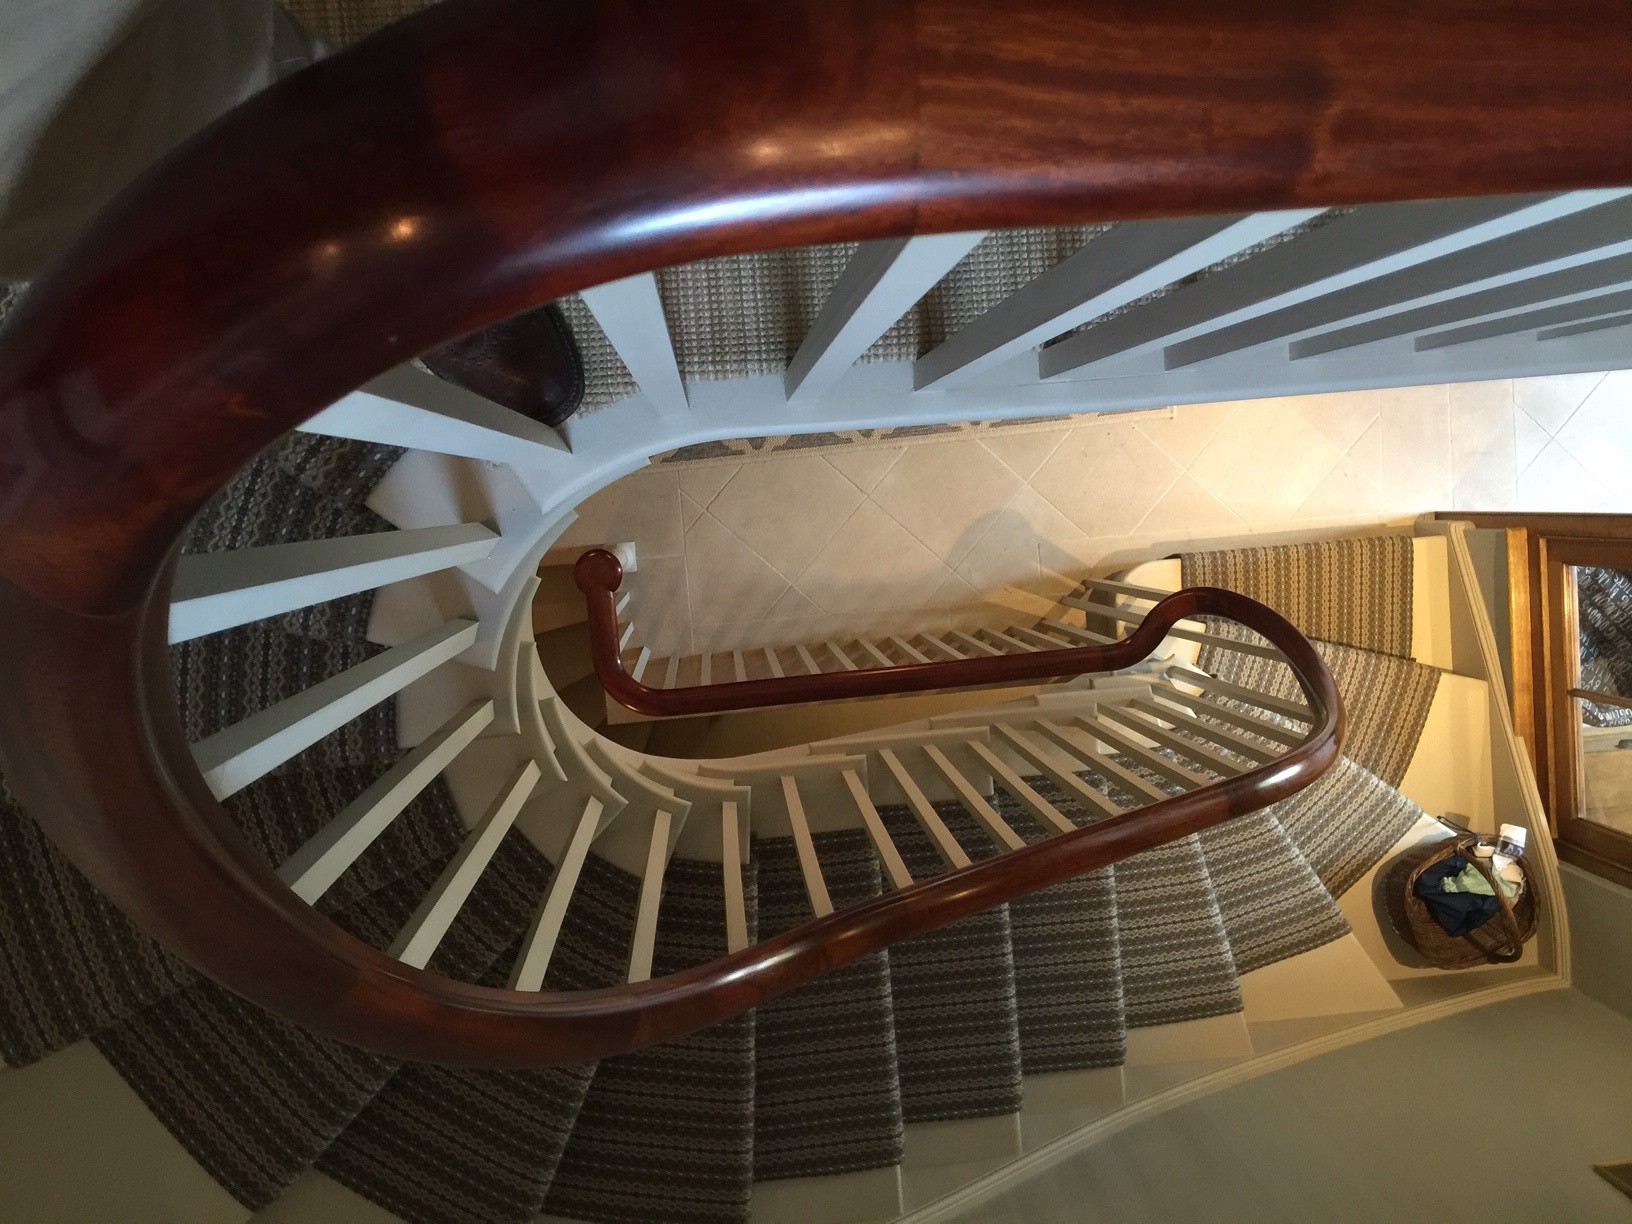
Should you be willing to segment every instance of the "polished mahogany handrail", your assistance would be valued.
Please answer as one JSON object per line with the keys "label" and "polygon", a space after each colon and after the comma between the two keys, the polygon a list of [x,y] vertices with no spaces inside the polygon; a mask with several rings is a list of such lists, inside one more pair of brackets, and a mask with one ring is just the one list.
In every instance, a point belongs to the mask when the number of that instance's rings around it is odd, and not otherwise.
{"label": "polished mahogany handrail", "polygon": [[[1089,829],[885,898],[694,973],[604,995],[526,998],[445,981],[401,965],[341,933],[287,890],[210,794],[190,756],[169,686],[166,653],[168,561],[189,518],[256,453],[354,387],[438,343],[568,292],[661,266],[756,249],[921,233],[1455,195],[1620,185],[1632,179],[1632,29],[1623,0],[1149,0],[1137,5],[1054,0],[724,0],[679,6],[620,0],[450,0],[276,84],[179,148],[116,200],[24,298],[0,334],[0,754],[7,782],[55,842],[140,925],[205,973],[280,1014],[343,1039],[412,1057],[516,1065],[596,1057],[701,1026],[863,951],[1289,793],[1336,753],[1336,701],[1320,681],[1321,736],[1271,772]],[[1305,684],[1326,675],[1304,651]]]}
{"label": "polished mahogany handrail", "polygon": [[632,711],[651,717],[691,716],[768,707],[1030,682],[1118,670],[1144,661],[1177,623],[1213,610],[1203,604],[1227,591],[1191,587],[1174,593],[1152,607],[1135,631],[1114,644],[1059,648],[1025,653],[667,688],[648,686],[629,674],[622,661],[617,605],[624,569],[616,556],[606,549],[590,549],[575,562],[574,581],[585,596],[590,657],[599,682],[608,695]]}

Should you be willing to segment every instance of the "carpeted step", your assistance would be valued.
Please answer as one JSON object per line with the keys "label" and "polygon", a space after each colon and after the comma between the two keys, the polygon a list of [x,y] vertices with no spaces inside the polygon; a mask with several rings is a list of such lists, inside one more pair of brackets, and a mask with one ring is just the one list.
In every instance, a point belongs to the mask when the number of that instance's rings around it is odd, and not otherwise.
{"label": "carpeted step", "polygon": [[[402,1066],[316,1162],[319,1170],[412,1224],[524,1224],[538,1216],[596,1070],[593,1064],[526,1070],[473,1069],[410,1063]],[[429,967],[502,987],[550,876],[550,865],[523,838],[506,838]],[[631,876],[591,856],[575,890],[575,917],[562,932],[546,982],[550,990],[574,991],[615,985],[623,978],[638,884]],[[485,972],[470,973],[477,959],[487,960]]]}
{"label": "carpeted step", "polygon": [[[200,1165],[230,1194],[252,1212],[268,1205],[321,1154],[397,1069],[394,1060],[309,1034],[208,981],[169,997],[92,1038],[100,1051]],[[439,866],[433,864],[417,875],[378,891],[334,918],[355,935],[379,946],[391,939],[438,876]]]}
{"label": "carpeted step", "polygon": [[[1021,1058],[1009,909],[1000,905],[891,946],[888,953],[896,1035],[897,1062],[904,1121],[911,1123],[1018,1113],[1021,1102]],[[881,807],[884,824],[914,880],[927,880],[950,870],[906,806]],[[971,857],[985,857],[996,848],[977,823],[957,802],[942,802],[934,809]]]}
{"label": "carpeted step", "polygon": [[1411,536],[1395,535],[1180,554],[1182,586],[1216,586],[1244,594],[1278,611],[1307,636],[1398,656],[1410,656],[1412,644],[1413,544]]}
{"label": "carpeted step", "polygon": [[[904,1153],[902,1106],[896,1068],[895,1034],[887,954],[877,952],[759,1006],[755,1022],[755,1088],[754,1177],[758,1180],[825,1175],[899,1165]],[[768,838],[754,841],[758,870],[759,939],[770,938],[811,918],[792,838]],[[813,838],[835,907],[857,902],[880,892],[880,870],[872,848],[861,830],[820,833]]]}
{"label": "carpeted step", "polygon": [[[600,1063],[543,1206],[548,1215],[607,1224],[645,1224],[656,1219],[675,1224],[738,1224],[746,1219],[754,1169],[754,1015],[747,1014],[679,1039]],[[720,863],[674,860],[666,873],[653,965],[656,978],[725,956],[724,893]],[[757,897],[752,872],[744,880],[750,939],[754,933]]]}
{"label": "carpeted step", "polygon": [[1414,802],[1350,758],[1344,757],[1306,789],[1268,809],[1290,837],[1332,897],[1339,897],[1351,887],[1426,813]]}
{"label": "carpeted step", "polygon": [[[1323,641],[1312,642],[1332,673],[1348,717],[1344,754],[1393,787],[1404,778],[1421,736],[1438,686],[1440,670],[1405,658]],[[1205,647],[1197,664],[1214,677],[1277,697],[1301,700],[1301,692],[1287,664],[1214,647]],[[1219,630],[1240,637],[1249,632],[1238,626],[1227,626]],[[1254,709],[1258,717],[1275,717]]]}
{"label": "carpeted step", "polygon": [[[1023,1073],[1032,1074],[1120,1065],[1125,1060],[1126,1042],[1114,873],[1108,868],[1087,873],[1008,903]],[[1030,843],[1052,834],[1027,814],[1017,801],[999,786],[992,804],[1016,832]],[[1063,791],[1046,778],[1028,779],[1034,789],[1063,813],[1074,807]]]}
{"label": "carpeted step", "polygon": [[200,982],[198,975],[138,929],[56,849],[0,782],[0,1058],[9,1066],[22,1067],[139,1012],[167,996]]}
{"label": "carpeted step", "polygon": [[1238,976],[1316,948],[1349,933],[1349,925],[1318,876],[1276,818],[1266,811],[1245,814],[1197,835]]}

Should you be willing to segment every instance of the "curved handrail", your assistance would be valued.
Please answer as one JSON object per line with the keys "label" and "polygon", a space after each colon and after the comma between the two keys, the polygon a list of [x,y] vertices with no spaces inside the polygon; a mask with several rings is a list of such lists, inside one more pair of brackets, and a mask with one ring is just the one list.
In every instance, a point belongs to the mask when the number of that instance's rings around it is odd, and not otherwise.
{"label": "curved handrail", "polygon": [[525,998],[430,977],[344,936],[287,890],[210,795],[189,754],[168,683],[165,631],[170,555],[190,516],[258,451],[362,382],[443,341],[564,293],[669,264],[762,248],[920,233],[1373,200],[1616,185],[1632,176],[1632,133],[1619,110],[1632,91],[1632,35],[1621,0],[1419,0],[1411,5],[1339,0],[1309,8],[1255,0],[1168,0],[1108,7],[1047,0],[728,1],[708,6],[455,0],[395,25],[253,98],[167,157],[109,207],[14,312],[0,338],[0,755],[8,783],[60,848],[146,930],[207,974],[275,1012],[342,1039],[415,1058],[520,1065],[593,1058],[700,1027],[863,951],[1243,810],[1284,797],[1335,756],[1340,716],[1326,673],[1294,634],[1284,643],[1321,714],[1321,735],[1271,772],[1255,771],[1202,802],[1193,795],[938,880],[809,926],[716,966],[606,995]]}
{"label": "curved handrail", "polygon": [[574,563],[574,581],[585,597],[590,658],[600,684],[609,696],[632,711],[652,717],[689,716],[779,706],[1029,682],[1119,670],[1148,658],[1176,624],[1199,615],[1201,594],[1229,594],[1219,589],[1191,588],[1175,592],[1152,607],[1135,631],[1114,644],[1071,647],[1017,654],[667,688],[649,686],[630,675],[622,663],[616,596],[624,577],[620,561],[608,550],[591,548]]}

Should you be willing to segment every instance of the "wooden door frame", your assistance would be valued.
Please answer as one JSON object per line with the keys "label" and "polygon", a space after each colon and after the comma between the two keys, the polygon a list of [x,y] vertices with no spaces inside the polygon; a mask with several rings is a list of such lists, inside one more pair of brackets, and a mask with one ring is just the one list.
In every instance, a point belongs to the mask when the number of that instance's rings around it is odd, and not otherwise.
{"label": "wooden door frame", "polygon": [[1560,858],[1632,887],[1632,836],[1582,817],[1584,755],[1574,689],[1579,688],[1578,621],[1570,570],[1577,565],[1632,569],[1632,515],[1451,513],[1438,516],[1506,530],[1512,673],[1511,701],[1516,731],[1526,743]]}

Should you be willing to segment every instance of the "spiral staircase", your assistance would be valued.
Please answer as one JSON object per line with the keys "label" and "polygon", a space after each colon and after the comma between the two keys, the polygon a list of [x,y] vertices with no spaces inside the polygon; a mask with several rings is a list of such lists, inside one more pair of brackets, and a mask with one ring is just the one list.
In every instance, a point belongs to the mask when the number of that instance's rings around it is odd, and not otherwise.
{"label": "spiral staircase", "polygon": [[[748,705],[1011,680],[1001,702],[965,692],[928,717],[712,760],[657,754],[543,662],[538,636],[561,630],[562,540],[584,498],[660,453],[747,436],[897,429],[1290,390],[1613,365],[1601,332],[1542,338],[1534,295],[1590,292],[1632,219],[1590,98],[1552,116],[1578,143],[1554,163],[1471,138],[1453,175],[1426,156],[1381,170],[1332,154],[1329,184],[1273,170],[1274,190],[1191,165],[1183,196],[1139,198],[1103,187],[1106,147],[1087,153],[1057,125],[1111,88],[1092,74],[1057,99],[1006,95],[1071,41],[1025,23],[1089,19],[1026,9],[1015,65],[992,59],[993,11],[664,15],[591,55],[525,4],[448,4],[278,85],[144,179],[17,308],[0,333],[0,593],[6,627],[0,933],[0,1094],[20,1168],[45,1149],[75,1169],[51,1109],[80,1074],[124,1085],[107,1115],[162,1124],[150,1186],[112,1151],[96,1152],[119,1185],[67,1177],[51,1207],[19,1197],[15,1218],[122,1208],[124,1218],[680,1221],[930,1218],[947,1203],[1173,1100],[1401,1024],[1568,981],[1567,929],[1542,841],[1543,932],[1523,963],[1452,982],[1393,966],[1362,895],[1382,858],[1432,825],[1409,775],[1458,709],[1482,709],[1489,751],[1481,811],[1545,828],[1503,709],[1498,666],[1461,528],[1256,557],[1206,557],[1083,584],[1052,613],[951,641],[904,634],[818,659],[816,642],[748,662],[652,661],[626,617],[595,680]],[[561,294],[589,357],[593,409],[553,431],[436,380],[409,360],[436,340]],[[1444,630],[1423,641],[1411,605],[1351,625],[1341,610],[1375,603],[1377,564],[1411,575],[1433,554]],[[930,93],[986,83],[982,105],[939,113],[937,133],[891,128],[896,86],[918,71]],[[566,82],[595,83],[628,128],[586,153]],[[355,189],[266,226],[265,193],[281,173]],[[1321,973],[1363,982],[1330,1011],[1252,1010]],[[794,16],[823,75],[764,69]],[[1380,117],[1407,105],[1339,56],[1329,66]],[[1264,155],[1258,104],[1223,91],[1244,151]],[[1067,226],[1173,209],[1269,206],[1287,211]],[[707,103],[655,145],[646,126],[680,97]],[[1501,190],[1543,193],[1348,207],[1355,200]],[[1502,311],[1520,324],[1452,340],[1445,328]],[[1549,35],[1617,70],[1614,49],[1563,29]],[[954,68],[906,56],[901,39],[927,38]],[[583,161],[572,197],[540,165]],[[797,140],[819,109],[845,140]],[[385,139],[360,181],[355,139]],[[1301,95],[1282,103],[1290,127],[1314,122]],[[1167,37],[1131,18],[1116,38]],[[1493,23],[1494,55],[1520,34]]]}

